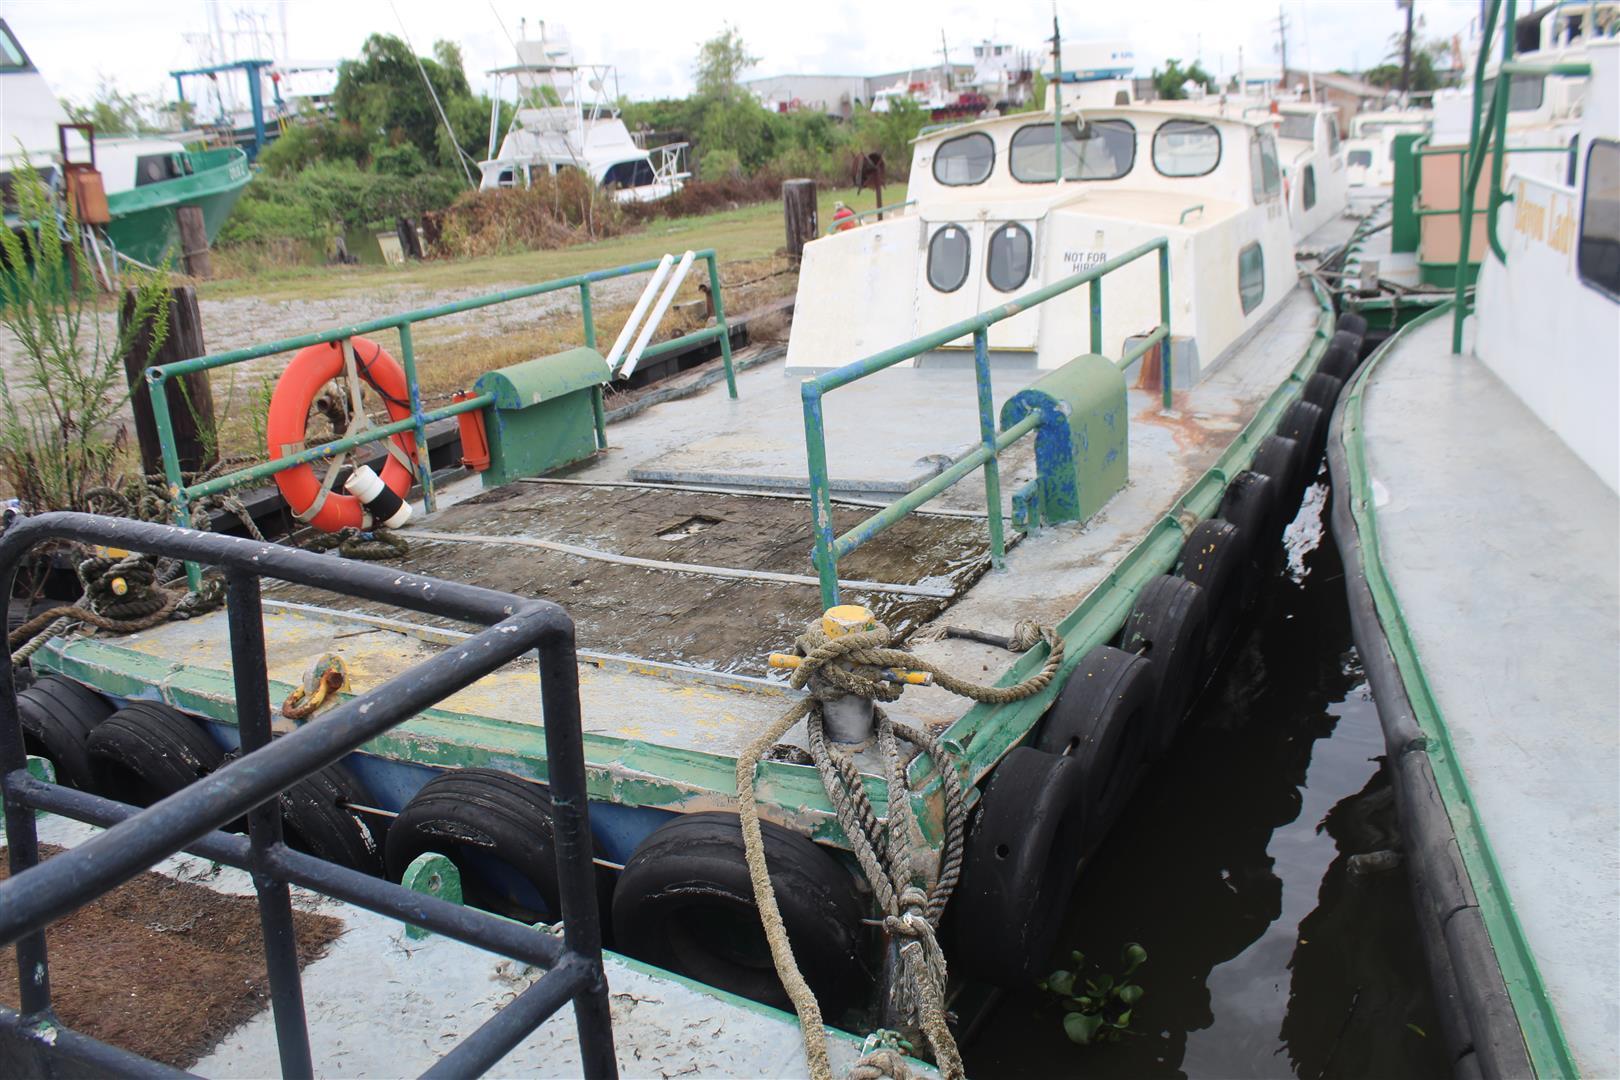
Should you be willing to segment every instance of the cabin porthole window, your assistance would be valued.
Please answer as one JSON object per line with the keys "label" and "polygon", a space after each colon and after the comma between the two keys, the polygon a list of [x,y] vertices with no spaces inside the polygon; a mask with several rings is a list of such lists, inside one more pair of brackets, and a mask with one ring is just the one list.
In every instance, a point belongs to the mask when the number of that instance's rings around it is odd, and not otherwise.
{"label": "cabin porthole window", "polygon": [[1221,159],[1222,146],[1220,133],[1214,125],[1203,121],[1168,120],[1155,131],[1152,142],[1152,157],[1155,169],[1163,176],[1176,178],[1207,176],[1217,167]]}
{"label": "cabin porthole window", "polygon": [[1313,166],[1307,165],[1303,168],[1301,181],[1303,209],[1307,211],[1311,210],[1317,202],[1316,185]]}
{"label": "cabin porthole window", "polygon": [[982,132],[977,132],[944,141],[935,152],[932,169],[935,181],[948,186],[966,186],[979,184],[989,177],[995,162],[995,146],[990,136]]}
{"label": "cabin porthole window", "polygon": [[1372,167],[1372,151],[1367,149],[1354,149],[1348,153],[1348,164],[1352,167]]}
{"label": "cabin porthole window", "polygon": [[1620,300],[1620,142],[1609,140],[1593,140],[1587,150],[1585,183],[1582,193],[1581,220],[1577,254],[1577,270],[1581,281],[1613,299]]}
{"label": "cabin porthole window", "polygon": [[989,240],[986,259],[986,276],[992,287],[1001,292],[1011,292],[1021,287],[1028,279],[1032,270],[1033,242],[1030,231],[1021,224],[1008,222],[995,228]]}
{"label": "cabin porthole window", "polygon": [[927,275],[930,285],[938,291],[946,293],[957,291],[965,282],[969,274],[970,243],[966,230],[957,224],[947,224],[938,229],[931,238],[928,247]]}
{"label": "cabin porthole window", "polygon": [[1264,257],[1259,242],[1252,242],[1241,250],[1238,257],[1239,285],[1242,309],[1246,316],[1258,307],[1264,297]]}

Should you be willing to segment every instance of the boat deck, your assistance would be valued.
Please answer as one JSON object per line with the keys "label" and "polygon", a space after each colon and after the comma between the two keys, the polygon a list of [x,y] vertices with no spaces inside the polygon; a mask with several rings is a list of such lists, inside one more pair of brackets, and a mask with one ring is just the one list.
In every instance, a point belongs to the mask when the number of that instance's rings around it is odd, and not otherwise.
{"label": "boat deck", "polygon": [[[1451,321],[1443,316],[1407,332],[1367,376],[1362,427],[1381,560],[1472,796],[1472,805],[1448,805],[1454,824],[1476,815],[1489,837],[1519,919],[1582,1075],[1620,1076],[1620,999],[1616,993],[1615,961],[1620,952],[1620,799],[1615,784],[1620,771],[1620,571],[1620,499],[1475,357],[1450,355]],[[1476,874],[1472,887],[1482,895],[1492,887]]]}
{"label": "boat deck", "polygon": [[[582,655],[581,692],[593,796],[626,805],[691,811],[731,806],[736,756],[798,697],[765,662],[770,651],[790,651],[795,637],[821,612],[811,553],[809,500],[790,490],[806,475],[799,382],[778,360],[741,373],[736,402],[718,385],[685,399],[661,403],[611,426],[609,450],[561,474],[484,491],[473,476],[442,490],[439,510],[402,530],[413,547],[402,568],[556,600],[575,618]],[[1223,481],[1205,476],[1264,406],[1298,387],[1290,381],[1323,324],[1317,296],[1303,283],[1292,288],[1270,318],[1195,387],[1176,390],[1174,411],[1162,412],[1157,391],[1129,390],[1130,483],[1087,523],[1051,526],[1022,539],[1009,525],[1006,570],[990,570],[982,474],[974,474],[839,563],[844,600],[865,603],[903,637],[942,622],[1005,635],[1023,618],[1054,625],[1072,614],[1151,535],[1166,565],[1181,544],[1180,503],[1196,485],[1218,500]],[[939,470],[978,440],[976,397],[971,369],[894,369],[831,393],[825,402],[829,467],[836,491],[868,501],[837,506],[834,525],[842,530]],[[338,653],[358,691],[376,685],[452,642],[467,628],[290,586],[265,589],[272,692],[288,694],[317,656]],[[217,613],[124,637],[52,643],[35,662],[129,697],[158,697],[231,727],[235,715],[224,614]],[[481,765],[530,774],[543,758],[536,671],[518,663],[447,700],[372,749],[428,768]],[[821,833],[836,826],[818,807],[820,783],[813,768],[776,760],[761,773],[767,814]],[[1021,659],[1003,648],[950,638],[914,645],[917,653],[969,678],[993,684]],[[914,687],[891,709],[897,717],[942,731],[964,716],[972,703],[934,687]],[[1025,439],[1000,457],[1003,500],[1035,475],[1033,439]],[[997,404],[1033,380],[1033,372],[1018,366],[997,372]],[[378,796],[391,805],[410,797],[409,782],[373,777],[368,784],[401,786]],[[1109,634],[1126,615],[1129,595],[1111,601]],[[978,746],[978,772],[993,765],[1000,751]],[[869,775],[881,774],[881,761],[864,753],[856,760]],[[782,742],[805,747],[803,724]],[[627,856],[604,841],[607,859]]]}

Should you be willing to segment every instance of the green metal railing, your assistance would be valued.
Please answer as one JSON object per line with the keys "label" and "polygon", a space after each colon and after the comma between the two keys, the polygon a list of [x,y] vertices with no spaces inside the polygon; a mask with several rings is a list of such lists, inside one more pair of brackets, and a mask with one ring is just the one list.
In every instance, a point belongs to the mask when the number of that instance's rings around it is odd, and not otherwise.
{"label": "green metal railing", "polygon": [[[992,563],[998,570],[1004,566],[1005,545],[998,454],[1040,425],[1035,413],[998,433],[990,373],[988,327],[1084,285],[1089,285],[1090,351],[1099,355],[1102,350],[1102,279],[1109,273],[1153,252],[1158,252],[1160,324],[1124,351],[1115,366],[1125,368],[1169,338],[1170,306],[1169,243],[1161,236],[1093,267],[1002,305],[803,382],[802,395],[814,535],[814,556],[824,609],[839,604],[837,562],[979,468],[984,470]],[[839,536],[834,536],[822,396],[831,391],[972,334],[981,444],[937,475]],[[1170,409],[1172,400],[1172,366],[1167,355],[1161,366],[1164,409]]]}
{"label": "green metal railing", "polygon": [[1475,188],[1481,176],[1486,158],[1491,157],[1491,179],[1487,198],[1486,237],[1492,253],[1505,264],[1507,255],[1497,235],[1496,226],[1500,206],[1509,199],[1502,190],[1502,168],[1506,152],[1575,152],[1569,147],[1532,147],[1518,148],[1506,147],[1506,128],[1509,96],[1513,75],[1590,77],[1590,63],[1577,61],[1550,63],[1514,61],[1517,0],[1506,0],[1505,16],[1502,20],[1501,58],[1489,103],[1484,100],[1484,84],[1491,43],[1503,6],[1503,0],[1489,0],[1473,82],[1473,107],[1465,180],[1459,199],[1460,239],[1454,301],[1452,345],[1453,355],[1462,353],[1463,327],[1470,309],[1466,292],[1466,271],[1469,259]]}
{"label": "green metal railing", "polygon": [[[158,432],[169,496],[177,523],[189,525],[189,502],[270,478],[283,471],[317,461],[330,461],[349,450],[408,431],[415,433],[416,470],[426,510],[435,510],[435,495],[426,434],[428,424],[491,405],[492,395],[479,395],[431,410],[423,409],[412,328],[416,323],[568,289],[578,289],[585,345],[596,348],[596,332],[591,293],[592,284],[656,269],[659,259],[581,274],[324,331],[148,368],[146,372],[150,401]],[[200,482],[186,483],[181,468],[165,384],[176,377],[333,342],[346,344],[350,338],[391,329],[398,332],[412,416]],[[729,396],[738,397],[716,251],[707,248],[694,255],[706,261],[716,324],[649,347],[640,355],[643,361],[696,344],[719,340]],[[592,395],[598,446],[606,447],[605,410],[601,387]],[[194,588],[201,582],[195,566],[187,568]]]}
{"label": "green metal railing", "polygon": [[916,200],[910,199],[903,202],[855,212],[852,217],[837,220],[825,230],[826,235],[830,235],[872,216],[880,216],[885,213],[897,211],[905,208],[914,205]]}

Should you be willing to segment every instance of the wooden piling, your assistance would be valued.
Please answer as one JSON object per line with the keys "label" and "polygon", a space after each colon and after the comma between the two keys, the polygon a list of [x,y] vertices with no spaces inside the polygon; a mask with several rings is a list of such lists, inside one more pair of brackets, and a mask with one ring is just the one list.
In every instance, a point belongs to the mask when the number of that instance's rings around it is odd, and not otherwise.
{"label": "wooden piling", "polygon": [[179,229],[182,258],[182,267],[185,273],[193,278],[204,279],[211,277],[211,259],[209,244],[203,212],[199,206],[187,205],[176,208],[176,216]]}
{"label": "wooden piling", "polygon": [[784,181],[782,186],[786,239],[786,249],[789,259],[796,264],[802,259],[804,245],[818,235],[817,184],[813,179],[792,179]]}
{"label": "wooden piling", "polygon": [[[159,348],[153,350],[149,325],[138,328],[124,362],[144,473],[162,475],[163,465],[157,428],[150,405],[145,372],[147,368],[205,355],[202,325],[195,289],[187,285],[170,289],[167,335]],[[205,469],[217,461],[216,429],[209,371],[200,371],[166,381],[167,400],[181,469],[188,472]],[[121,328],[128,325],[136,309],[136,290],[126,289],[122,300],[119,322]]]}

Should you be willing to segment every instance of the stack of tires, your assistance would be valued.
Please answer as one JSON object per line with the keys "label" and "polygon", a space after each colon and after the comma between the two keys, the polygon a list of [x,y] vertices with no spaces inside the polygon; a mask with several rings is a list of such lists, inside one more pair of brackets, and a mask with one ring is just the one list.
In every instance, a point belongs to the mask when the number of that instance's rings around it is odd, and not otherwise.
{"label": "stack of tires", "polygon": [[1346,313],[1298,399],[1258,446],[1249,469],[1232,478],[1216,516],[1198,524],[1186,538],[1173,573],[1153,578],[1140,590],[1117,638],[1083,656],[1028,742],[1010,752],[988,776],[970,836],[963,876],[951,911],[953,968],[1000,987],[1027,986],[1046,971],[1084,857],[1096,848],[1118,817],[1145,770],[1171,747],[1191,706],[1232,642],[1243,614],[1253,605],[1324,453],[1331,409],[1363,355],[1366,320]]}

